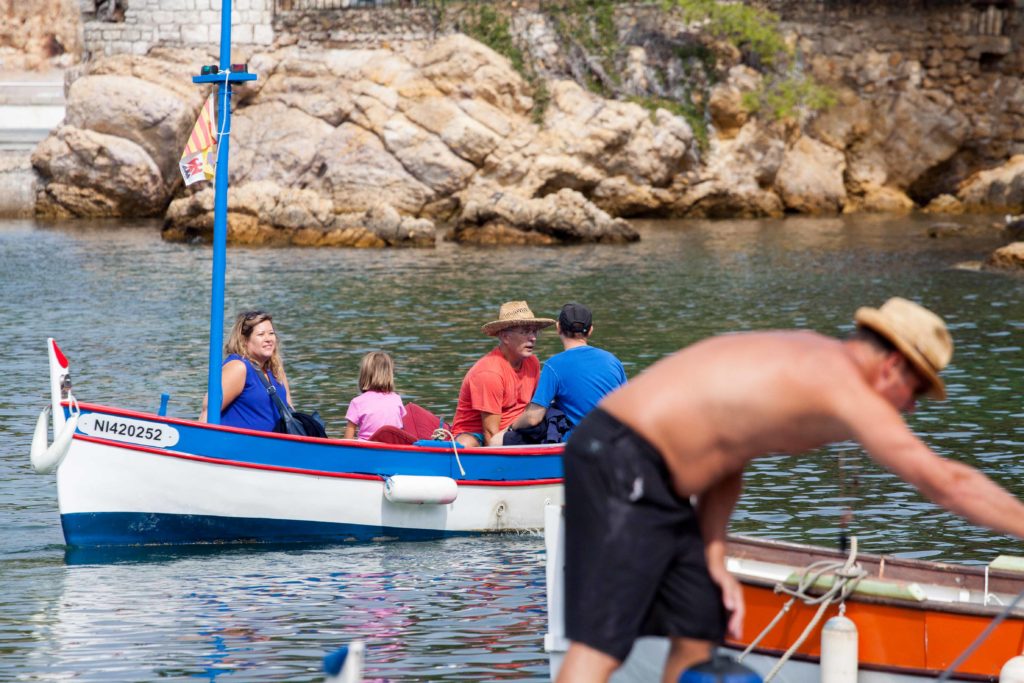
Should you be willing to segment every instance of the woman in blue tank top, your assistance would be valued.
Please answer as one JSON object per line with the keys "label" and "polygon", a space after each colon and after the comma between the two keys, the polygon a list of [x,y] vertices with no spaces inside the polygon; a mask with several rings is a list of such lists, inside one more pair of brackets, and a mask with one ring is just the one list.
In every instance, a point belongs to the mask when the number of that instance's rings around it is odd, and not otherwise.
{"label": "woman in blue tank top", "polygon": [[[272,432],[280,416],[276,405],[260,378],[260,373],[267,379],[286,403],[290,406],[290,392],[280,355],[280,348],[270,315],[259,310],[238,314],[225,348],[228,354],[222,367],[222,404],[221,425]],[[203,410],[199,421],[206,421],[208,399],[204,398]]]}

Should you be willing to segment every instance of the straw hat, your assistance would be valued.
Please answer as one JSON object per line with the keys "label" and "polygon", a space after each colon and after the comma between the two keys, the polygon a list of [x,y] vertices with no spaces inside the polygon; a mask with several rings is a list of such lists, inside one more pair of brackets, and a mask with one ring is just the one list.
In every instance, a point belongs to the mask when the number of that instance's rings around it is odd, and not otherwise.
{"label": "straw hat", "polygon": [[892,297],[879,308],[861,307],[855,312],[855,322],[874,331],[892,343],[899,351],[930,384],[925,394],[933,398],[946,399],[945,386],[938,373],[946,367],[952,357],[953,349],[952,339],[943,320],[931,311],[911,301],[898,297]]}
{"label": "straw hat", "polygon": [[540,329],[556,324],[554,319],[536,318],[528,306],[527,301],[511,301],[501,305],[499,312],[498,319],[482,326],[482,331],[489,336],[496,336],[498,332],[510,327],[521,326],[528,326]]}

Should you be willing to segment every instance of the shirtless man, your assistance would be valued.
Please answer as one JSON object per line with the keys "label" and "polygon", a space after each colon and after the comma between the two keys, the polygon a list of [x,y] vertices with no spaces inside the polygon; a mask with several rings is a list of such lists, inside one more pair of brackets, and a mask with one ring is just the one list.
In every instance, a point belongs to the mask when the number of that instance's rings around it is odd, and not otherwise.
{"label": "shirtless man", "polygon": [[920,490],[929,499],[979,525],[1024,539],[1024,505],[974,468],[936,455],[907,428],[899,412],[912,410],[919,395],[945,399],[945,388],[938,374],[952,357],[952,341],[941,318],[909,301],[894,297],[878,309],[862,308],[856,312],[857,332],[845,342],[802,330],[723,335],[699,342],[661,361],[609,396],[576,428],[565,450],[566,548],[566,632],[571,642],[557,682],[605,681],[622,662],[639,635],[667,635],[672,640],[662,682],[675,682],[686,667],[709,656],[711,646],[726,634],[739,638],[745,612],[741,587],[725,568],[726,525],[740,493],[743,466],[755,457],[777,453],[798,454],[834,442],[857,440],[873,459]]}

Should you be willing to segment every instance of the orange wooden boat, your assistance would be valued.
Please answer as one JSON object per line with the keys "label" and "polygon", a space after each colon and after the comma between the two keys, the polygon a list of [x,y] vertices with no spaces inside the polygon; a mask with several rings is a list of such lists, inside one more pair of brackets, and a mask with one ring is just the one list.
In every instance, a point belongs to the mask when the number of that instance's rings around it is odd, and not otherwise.
{"label": "orange wooden boat", "polygon": [[[845,615],[857,626],[860,681],[935,678],[957,660],[1024,589],[1024,570],[1020,558],[999,558],[988,566],[965,566],[858,553],[855,559],[864,576],[845,600]],[[747,609],[743,642],[726,642],[733,655],[742,652],[774,620],[790,596],[775,590],[778,584],[794,586],[799,572],[816,561],[844,562],[843,553],[811,546],[746,538],[730,538],[728,568],[743,583]],[[1002,666],[1024,649],[1024,610],[1013,609],[956,668],[950,680],[998,680]],[[819,609],[797,600],[743,661],[764,674],[794,644]],[[840,612],[838,603],[827,606],[819,623],[775,678],[779,681],[820,681],[821,625]],[[820,595],[833,581],[826,577],[807,593]]]}
{"label": "orange wooden boat", "polygon": [[[1001,556],[987,566],[958,565],[859,553],[854,556],[814,546],[730,536],[727,567],[743,584],[747,610],[742,641],[727,641],[722,648],[776,683],[818,683],[823,680],[821,661],[823,626],[842,609],[856,628],[857,683],[906,682],[937,678],[955,663],[948,681],[997,681],[1004,666],[1024,651],[1024,606],[1007,610],[1024,590],[1024,558]],[[561,510],[548,507],[546,529],[549,630],[544,642],[555,674],[568,644],[562,632],[562,576],[563,568]],[[657,681],[668,649],[665,639],[641,639],[612,681]],[[823,604],[806,604],[828,594],[833,596]],[[794,597],[785,591],[801,593],[786,611],[782,608]],[[1013,661],[1024,672],[1024,658]],[[988,628],[990,632],[975,646],[975,641]]]}

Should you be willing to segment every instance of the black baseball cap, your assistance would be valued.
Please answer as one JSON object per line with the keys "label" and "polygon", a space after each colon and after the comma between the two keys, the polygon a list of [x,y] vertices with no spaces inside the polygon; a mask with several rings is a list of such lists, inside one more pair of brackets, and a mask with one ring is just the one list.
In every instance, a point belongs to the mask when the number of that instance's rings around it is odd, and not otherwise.
{"label": "black baseball cap", "polygon": [[567,303],[562,308],[558,320],[561,331],[565,335],[580,333],[585,334],[589,332],[592,326],[592,312],[585,306],[578,303]]}

